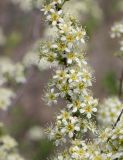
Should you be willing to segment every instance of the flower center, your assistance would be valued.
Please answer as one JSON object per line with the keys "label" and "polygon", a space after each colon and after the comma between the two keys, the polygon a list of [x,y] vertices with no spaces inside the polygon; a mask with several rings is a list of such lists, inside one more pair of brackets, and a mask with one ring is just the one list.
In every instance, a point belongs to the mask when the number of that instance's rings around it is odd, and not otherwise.
{"label": "flower center", "polygon": [[69,35],[68,34],[66,38],[68,42],[73,42],[74,40],[74,36],[70,34]]}
{"label": "flower center", "polygon": [[74,128],[72,124],[68,124],[67,129],[70,131],[72,131]]}
{"label": "flower center", "polygon": [[74,59],[75,58],[75,54],[74,53],[70,53],[67,55],[68,59]]}
{"label": "flower center", "polygon": [[52,21],[56,21],[60,18],[59,17],[56,13],[52,13],[51,17]]}

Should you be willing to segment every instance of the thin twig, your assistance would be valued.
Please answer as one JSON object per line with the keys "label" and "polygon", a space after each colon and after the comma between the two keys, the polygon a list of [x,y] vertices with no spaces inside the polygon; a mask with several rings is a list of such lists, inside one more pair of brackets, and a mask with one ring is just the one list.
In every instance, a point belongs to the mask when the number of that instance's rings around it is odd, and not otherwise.
{"label": "thin twig", "polygon": [[[121,100],[122,95],[123,83],[123,70],[122,70],[120,79],[119,80],[119,90],[118,95]],[[112,128],[113,131],[116,127],[119,121],[120,121],[123,114],[123,109],[122,109],[117,119]],[[107,140],[108,143],[111,138],[110,136]]]}
{"label": "thin twig", "polygon": [[119,80],[119,93],[118,94],[120,99],[122,95],[123,83],[123,70],[122,70],[120,79]]}
{"label": "thin twig", "polygon": [[[118,93],[120,99],[122,96],[123,82],[123,70],[122,70],[120,79],[119,80],[119,95]],[[122,109],[115,123],[114,124],[112,129],[116,129],[115,128],[120,120],[122,116],[123,112],[123,109]]]}
{"label": "thin twig", "polygon": [[112,129],[114,130],[120,120],[122,115],[123,115],[123,109],[122,109],[119,116],[118,117],[115,123],[116,124],[114,124]]}

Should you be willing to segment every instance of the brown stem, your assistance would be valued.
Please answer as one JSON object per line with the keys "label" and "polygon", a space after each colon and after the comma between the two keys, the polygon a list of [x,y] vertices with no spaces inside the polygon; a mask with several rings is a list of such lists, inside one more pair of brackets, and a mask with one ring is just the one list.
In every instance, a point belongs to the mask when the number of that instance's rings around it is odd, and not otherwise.
{"label": "brown stem", "polygon": [[112,129],[116,129],[115,128],[120,120],[123,113],[123,109],[122,109],[119,116],[118,117],[115,123],[116,124],[114,124]]}
{"label": "brown stem", "polygon": [[[120,99],[122,96],[123,82],[123,70],[122,70],[120,79],[119,80],[119,93],[118,94]],[[119,121],[120,121],[123,114],[123,109],[122,109],[117,119],[112,128],[113,131],[116,127]],[[109,137],[107,141],[108,143],[111,137]]]}
{"label": "brown stem", "polygon": [[[118,93],[120,99],[122,96],[123,82],[123,70],[122,70],[120,79],[119,80],[119,95]],[[123,109],[122,109],[115,123],[114,124],[112,129],[116,129],[115,128],[120,120],[123,113]]]}
{"label": "brown stem", "polygon": [[[119,95],[118,93],[120,99],[122,96],[123,82],[123,70],[122,70],[120,79],[119,80]],[[115,123],[114,124],[112,129],[116,129],[115,128],[120,120],[123,113],[123,109],[122,109]]]}
{"label": "brown stem", "polygon": [[[121,118],[123,114],[123,109],[122,109],[117,119],[112,128],[113,131],[116,127]],[[107,142],[109,142],[111,138],[110,136],[107,140]]]}
{"label": "brown stem", "polygon": [[119,93],[118,94],[120,99],[122,95],[123,83],[123,70],[122,70],[120,79],[119,80]]}

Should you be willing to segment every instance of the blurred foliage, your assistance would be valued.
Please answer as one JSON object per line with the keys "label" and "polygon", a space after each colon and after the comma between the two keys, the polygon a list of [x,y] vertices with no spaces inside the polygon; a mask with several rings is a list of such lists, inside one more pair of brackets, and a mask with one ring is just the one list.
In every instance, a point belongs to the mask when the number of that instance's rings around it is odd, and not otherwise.
{"label": "blurred foliage", "polygon": [[45,138],[43,138],[39,141],[30,141],[27,135],[28,130],[33,126],[37,125],[39,122],[38,123],[36,119],[34,116],[31,120],[29,115],[29,117],[28,117],[25,112],[23,108],[20,106],[14,106],[10,111],[10,112],[12,119],[12,124],[13,125],[9,126],[9,132],[18,140],[20,149],[26,157],[32,160],[46,160],[51,153],[54,149],[54,146],[52,142]]}
{"label": "blurred foliage", "polygon": [[119,1],[115,0],[112,0],[111,10],[113,14],[114,13],[119,12],[120,8],[120,3],[121,5],[122,0],[117,0]]}
{"label": "blurred foliage", "polygon": [[118,92],[117,77],[115,72],[114,71],[110,71],[106,73],[102,81],[102,85],[104,89],[108,94],[112,95],[116,95]]}
{"label": "blurred foliage", "polygon": [[26,141],[25,141],[21,144],[20,148],[23,152],[26,158],[27,156],[27,159],[36,160],[46,160],[54,151],[54,146],[52,142],[47,139],[41,139],[40,141],[34,142],[35,141],[30,142],[27,137]]}
{"label": "blurred foliage", "polygon": [[18,138],[20,137],[21,138],[22,134],[23,136],[25,132],[28,131],[29,128],[34,125],[37,124],[35,119],[34,118],[30,119],[27,121],[28,118],[26,114],[24,109],[20,106],[16,106],[12,108],[10,112],[12,119],[12,124],[14,125],[9,126],[12,136],[13,135]]}
{"label": "blurred foliage", "polygon": [[35,149],[37,153],[36,152],[32,159],[33,160],[40,160],[38,159],[42,160],[46,160],[48,157],[53,151],[54,147],[52,143],[51,141],[50,143],[50,141],[46,139],[42,139],[41,142],[39,142]]}
{"label": "blurred foliage", "polygon": [[21,42],[22,41],[22,37],[21,33],[14,31],[7,37],[7,39],[5,47],[5,51],[8,55],[12,50],[12,49],[16,48]]}
{"label": "blurred foliage", "polygon": [[97,27],[98,27],[100,22],[94,18],[90,16],[89,16],[87,21],[85,21],[84,26],[86,26],[87,33],[89,37],[92,37],[93,34],[95,29],[97,29]]}

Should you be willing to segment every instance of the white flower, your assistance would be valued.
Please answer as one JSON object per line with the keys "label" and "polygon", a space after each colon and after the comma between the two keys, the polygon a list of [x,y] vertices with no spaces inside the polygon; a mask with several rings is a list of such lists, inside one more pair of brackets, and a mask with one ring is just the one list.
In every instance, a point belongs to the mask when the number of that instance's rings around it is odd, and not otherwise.
{"label": "white flower", "polygon": [[26,79],[24,73],[25,69],[23,65],[19,63],[18,62],[15,66],[14,77],[15,75],[15,81],[18,83],[25,83],[26,81]]}
{"label": "white flower", "polygon": [[34,66],[40,71],[49,69],[49,68],[57,66],[57,64],[55,63],[51,63],[52,60],[52,62],[55,61],[56,55],[57,54],[54,54],[47,49],[46,50],[46,46],[42,46],[44,47],[42,51],[42,55],[43,54],[46,56],[42,58],[41,58],[39,62],[39,52],[37,50],[37,45],[39,45],[39,39],[33,46],[30,51],[27,52],[23,58],[23,62],[22,62],[26,70],[27,69],[33,66]]}
{"label": "white flower", "polygon": [[80,81],[76,83],[71,84],[74,86],[72,86],[74,94],[75,93],[76,94],[80,94],[87,95],[87,89],[86,91],[87,84],[84,82]]}
{"label": "white flower", "polygon": [[71,63],[76,62],[80,64],[81,62],[80,63],[78,56],[77,58],[78,54],[74,52],[70,52],[65,55],[65,56],[67,59],[67,63],[69,64],[73,64]]}
{"label": "white flower", "polygon": [[62,23],[59,23],[60,32],[59,30],[59,32],[63,34],[66,34],[72,31],[73,29],[73,27],[72,27],[70,22],[66,22],[66,21]]}
{"label": "white flower", "polygon": [[94,113],[97,112],[97,108],[94,106],[98,104],[97,103],[92,105],[86,104],[85,105],[81,110],[80,108],[80,113],[82,113],[86,114],[87,118],[91,119],[90,118],[92,117],[93,113],[94,111]]}
{"label": "white flower", "polygon": [[62,41],[67,43],[68,49],[71,49],[75,41],[75,37],[76,38],[74,34],[75,33],[70,33],[68,32],[67,34],[62,36],[61,39]]}
{"label": "white flower", "polygon": [[48,93],[46,93],[45,97],[48,104],[48,105],[52,105],[50,104],[54,103],[56,104],[57,103],[57,99],[59,95],[57,92],[56,94],[53,88],[51,90],[50,89]]}
{"label": "white flower", "polygon": [[12,153],[8,155],[7,160],[24,160],[24,158],[23,158],[17,153]]}
{"label": "white flower", "polygon": [[45,15],[49,13],[53,7],[53,5],[52,4],[46,5],[40,10],[43,11]]}
{"label": "white flower", "polygon": [[26,1],[18,0],[11,0],[13,3],[19,5],[20,9],[22,9],[22,10],[27,12],[32,10],[33,8],[33,4],[32,0],[24,0]]}
{"label": "white flower", "polygon": [[122,57],[123,55],[123,22],[121,21],[122,22],[118,22],[113,25],[111,29],[111,38],[117,38],[119,42],[120,46],[120,50],[114,54],[117,55],[115,56]]}
{"label": "white flower", "polygon": [[82,99],[76,99],[74,100],[73,101],[73,102],[67,105],[70,110],[71,108],[73,113],[74,113],[81,110],[85,105],[86,104],[84,104]]}
{"label": "white flower", "polygon": [[62,10],[56,11],[53,9],[51,9],[49,15],[47,16],[47,20],[51,22],[53,26],[57,25],[57,23],[62,22],[63,22],[63,19],[61,18],[62,12]]}
{"label": "white flower", "polygon": [[86,33],[84,29],[81,27],[82,28],[77,27],[75,31],[76,36],[76,40],[82,42],[80,43],[85,43],[85,37]]}
{"label": "white flower", "polygon": [[70,72],[69,75],[69,83],[73,82],[77,82],[81,81],[81,72],[78,72],[77,74],[76,70],[72,69],[68,72]]}
{"label": "white flower", "polygon": [[7,151],[8,151],[16,147],[17,146],[17,142],[11,137],[7,135],[4,135],[0,137],[0,142],[3,143],[2,148],[3,149]]}
{"label": "white flower", "polygon": [[62,110],[60,115],[58,116],[57,117],[58,120],[67,121],[65,120],[69,119],[70,115],[70,113],[64,110]]}
{"label": "white flower", "polygon": [[11,99],[15,97],[13,96],[15,96],[13,91],[9,89],[3,88],[0,87],[0,109],[5,110],[7,110],[9,106],[11,103]]}
{"label": "white flower", "polygon": [[45,138],[45,134],[43,128],[42,128],[39,126],[35,126],[33,127],[29,130],[27,134],[28,138],[34,141],[38,141],[44,138]]}
{"label": "white flower", "polygon": [[112,38],[119,37],[123,34],[123,24],[121,23],[116,23],[116,25],[115,23],[111,29],[111,36]]}
{"label": "white flower", "polygon": [[57,85],[57,87],[60,91],[61,98],[62,97],[64,97],[70,93],[70,89],[68,84],[67,83],[63,84],[65,83]]}
{"label": "white flower", "polygon": [[20,63],[15,63],[14,65],[14,61],[13,63],[10,59],[2,57],[0,60],[0,73],[4,79],[5,82],[12,81],[13,81],[17,83],[24,83],[26,81],[25,74],[25,70],[24,66]]}
{"label": "white flower", "polygon": [[121,101],[120,101],[118,97],[109,97],[111,98],[104,99],[102,103],[100,105],[98,111],[98,117],[97,117],[99,122],[103,124],[104,125],[108,125],[110,126],[116,122],[117,118],[119,115],[123,107],[123,105]]}
{"label": "white flower", "polygon": [[62,82],[62,83],[66,82],[66,81],[68,77],[67,70],[57,70],[56,73],[57,74],[53,76],[54,81],[56,78],[57,80]]}
{"label": "white flower", "polygon": [[62,128],[61,131],[63,134],[66,133],[67,133],[70,138],[72,138],[74,135],[74,131],[75,131],[79,132],[80,130],[80,125],[76,117],[69,117],[69,121],[67,120],[68,121],[63,121],[63,122],[65,126],[65,127]]}

